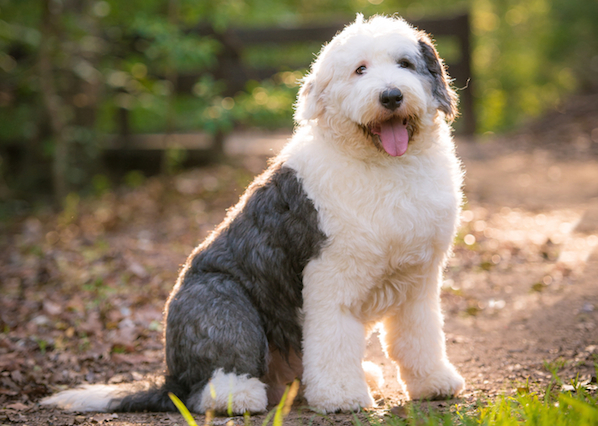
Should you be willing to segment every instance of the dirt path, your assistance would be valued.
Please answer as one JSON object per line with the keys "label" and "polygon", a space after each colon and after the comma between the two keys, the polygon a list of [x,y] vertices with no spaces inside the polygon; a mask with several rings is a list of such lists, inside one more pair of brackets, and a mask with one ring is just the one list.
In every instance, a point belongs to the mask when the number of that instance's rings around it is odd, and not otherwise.
{"label": "dirt path", "polygon": [[[476,241],[473,251],[458,245],[456,261],[468,258],[479,259],[461,270],[450,269],[447,278],[451,280],[445,295],[449,352],[470,383],[470,392],[488,396],[507,389],[512,390],[526,381],[543,385],[552,378],[544,363],[561,370],[562,379],[572,379],[579,375],[583,381],[595,376],[594,362],[598,353],[598,258],[595,250],[598,244],[598,164],[594,159],[578,160],[558,158],[556,154],[538,147],[525,151],[516,151],[500,146],[504,141],[498,140],[483,147],[461,144],[460,151],[467,169],[466,192],[469,202],[467,206],[472,213],[467,215],[462,232],[475,235]],[[459,310],[460,298],[468,300],[465,312]]]}
{"label": "dirt path", "polygon": [[[72,218],[42,213],[6,226],[6,236],[0,240],[1,318],[0,351],[0,424],[183,424],[179,414],[69,414],[35,405],[43,394],[81,382],[127,381],[161,369],[159,311],[186,253],[221,219],[225,209],[238,197],[240,190],[264,164],[263,158],[245,158],[246,171],[226,166],[186,172],[166,183],[159,179],[147,180],[141,187],[103,196],[97,203],[78,203]],[[434,403],[441,408],[456,403],[465,404],[525,387],[544,389],[551,380],[550,368],[559,370],[562,378],[596,381],[594,365],[598,358],[598,158],[591,143],[563,150],[537,143],[519,144],[520,139],[495,139],[486,143],[459,142],[458,150],[467,171],[465,191],[468,198],[454,256],[447,270],[443,294],[449,357],[466,378],[467,388],[461,399]],[[392,365],[384,358],[375,335],[368,344],[368,357],[383,366],[386,383],[376,394],[381,408],[397,407],[405,402]],[[351,424],[352,416],[335,414],[324,419],[302,409],[299,400],[288,421],[292,424],[301,422]],[[255,416],[253,424],[261,424],[265,416]]]}

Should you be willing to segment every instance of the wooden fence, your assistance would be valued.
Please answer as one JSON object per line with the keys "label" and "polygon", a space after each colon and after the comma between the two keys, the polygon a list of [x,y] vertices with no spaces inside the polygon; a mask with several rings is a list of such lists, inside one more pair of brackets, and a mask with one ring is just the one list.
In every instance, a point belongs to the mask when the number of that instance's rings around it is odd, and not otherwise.
{"label": "wooden fence", "polygon": [[[346,22],[332,24],[292,28],[230,29],[223,34],[215,34],[208,26],[197,30],[201,35],[210,35],[218,39],[223,45],[218,66],[214,71],[215,78],[226,80],[227,91],[230,96],[243,89],[248,80],[260,81],[270,77],[280,70],[272,67],[255,69],[247,66],[242,60],[244,50],[251,47],[316,42],[322,44],[328,41],[345,26]],[[469,14],[444,18],[413,21],[412,24],[439,39],[448,38],[456,42],[457,51],[454,59],[447,62],[449,73],[455,81],[455,86],[459,89],[461,118],[458,128],[460,133],[470,135],[474,133],[476,127],[475,114],[473,109]],[[189,89],[189,84],[197,80],[197,76],[186,76],[181,78],[180,87]],[[307,68],[310,63],[302,63],[300,67]]]}
{"label": "wooden fence", "polygon": [[[208,25],[193,29],[199,35],[215,37],[222,45],[217,66],[209,72],[217,79],[225,82],[225,96],[232,96],[239,91],[244,89],[249,80],[261,81],[273,76],[285,65],[265,67],[252,67],[244,63],[243,57],[246,49],[258,47],[284,46],[301,43],[315,43],[319,45],[328,41],[345,26],[347,22],[339,22],[326,25],[308,26],[293,28],[267,28],[253,29],[231,28],[223,33],[216,33]],[[120,136],[116,138],[116,143],[106,149],[105,154],[110,165],[121,164],[126,169],[144,164],[159,162],[164,150],[169,147],[169,141],[178,141],[173,145],[184,146],[192,163],[202,162],[222,153],[223,134],[219,134],[214,137],[204,134],[194,134],[195,143],[180,135],[131,135],[129,131],[128,112],[124,109],[119,111],[117,118]],[[455,125],[457,133],[464,135],[472,135],[477,127],[473,108],[469,16],[464,14],[447,18],[412,21],[413,25],[431,34],[440,41],[444,38],[450,38],[458,51],[446,63],[460,98],[460,116]],[[190,74],[177,76],[176,87],[179,92],[190,92],[200,75]],[[310,59],[304,64],[292,64],[296,68],[308,68]],[[181,137],[186,140],[183,144]]]}

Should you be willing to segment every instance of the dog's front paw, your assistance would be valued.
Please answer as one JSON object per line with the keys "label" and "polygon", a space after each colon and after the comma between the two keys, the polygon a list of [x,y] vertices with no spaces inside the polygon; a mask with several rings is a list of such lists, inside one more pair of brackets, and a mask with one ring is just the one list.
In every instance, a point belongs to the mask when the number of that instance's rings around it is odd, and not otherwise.
{"label": "dog's front paw", "polygon": [[408,393],[411,399],[444,399],[453,397],[460,393],[463,389],[465,384],[464,380],[455,369],[452,365],[448,364],[424,377],[412,377],[408,380],[405,380]]}
{"label": "dog's front paw", "polygon": [[374,402],[366,387],[360,391],[352,390],[348,391],[341,389],[333,389],[331,388],[318,390],[307,387],[305,393],[308,404],[311,409],[319,413],[323,414],[339,412],[358,412],[361,408],[365,408],[373,406]]}

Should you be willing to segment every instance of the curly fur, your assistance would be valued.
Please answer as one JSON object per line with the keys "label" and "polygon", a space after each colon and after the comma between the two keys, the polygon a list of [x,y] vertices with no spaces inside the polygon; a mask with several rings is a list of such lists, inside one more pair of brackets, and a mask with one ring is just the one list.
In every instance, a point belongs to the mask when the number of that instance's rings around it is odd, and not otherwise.
{"label": "curly fur", "polygon": [[[400,19],[378,16],[366,21],[360,16],[321,50],[300,90],[295,113],[297,128],[292,139],[263,175],[259,176],[213,234],[191,254],[167,303],[165,333],[167,372],[165,384],[123,396],[121,387],[112,395],[107,387],[61,392],[43,403],[85,410],[174,410],[166,394],[172,390],[194,410],[202,412],[211,407],[224,412],[230,394],[234,413],[263,411],[280,396],[285,382],[301,376],[309,406],[320,412],[349,411],[373,405],[367,381],[378,386],[382,379],[374,367],[363,363],[366,333],[375,323],[382,323],[383,350],[398,366],[403,385],[412,398],[452,397],[464,387],[464,381],[447,359],[439,294],[442,273],[457,227],[461,201],[462,169],[454,151],[449,124],[456,113],[456,98],[445,70],[429,37]],[[389,150],[385,128],[400,133],[404,150]],[[400,93],[392,105],[382,103],[382,92]],[[97,395],[102,401],[86,402]]]}

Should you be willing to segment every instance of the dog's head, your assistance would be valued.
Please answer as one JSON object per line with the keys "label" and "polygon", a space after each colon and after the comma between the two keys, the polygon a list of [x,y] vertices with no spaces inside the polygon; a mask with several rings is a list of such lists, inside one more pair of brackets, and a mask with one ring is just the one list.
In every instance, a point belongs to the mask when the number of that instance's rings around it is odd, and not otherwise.
{"label": "dog's head", "polygon": [[298,98],[295,117],[298,122],[317,120],[337,129],[359,129],[381,150],[392,156],[401,156],[407,151],[410,141],[418,132],[423,123],[432,122],[440,111],[449,122],[456,116],[457,96],[450,86],[450,80],[431,40],[424,32],[417,31],[402,19],[377,16],[367,21],[359,14],[357,20],[335,36],[331,42],[323,48],[303,82]]}

